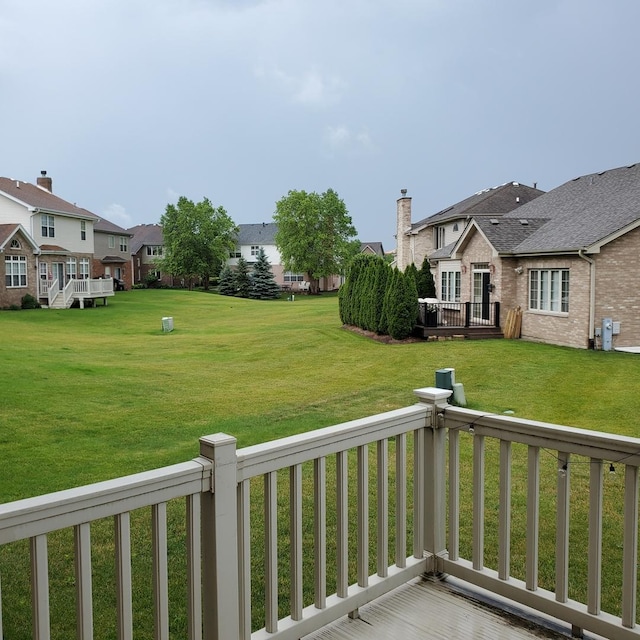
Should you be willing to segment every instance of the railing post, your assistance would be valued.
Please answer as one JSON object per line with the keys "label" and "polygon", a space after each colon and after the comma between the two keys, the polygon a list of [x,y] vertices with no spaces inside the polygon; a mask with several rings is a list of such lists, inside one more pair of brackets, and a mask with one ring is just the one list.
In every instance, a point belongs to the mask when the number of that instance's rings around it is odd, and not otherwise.
{"label": "railing post", "polygon": [[500,302],[495,300],[494,305],[494,315],[495,313],[494,321],[494,325],[496,328],[500,328]]}
{"label": "railing post", "polygon": [[470,302],[466,302],[464,303],[465,311],[465,322],[464,326],[468,328],[469,327],[471,326],[471,304]]}
{"label": "railing post", "polygon": [[446,432],[443,422],[443,411],[448,405],[447,401],[453,391],[431,387],[414,390],[415,394],[421,402],[431,405],[432,409],[425,431],[424,446],[424,458],[425,462],[424,475],[424,548],[427,559],[427,573],[434,575],[440,573],[438,558],[446,555],[446,460],[445,456]]}
{"label": "railing post", "polygon": [[204,635],[205,640],[223,640],[239,638],[239,603],[237,513],[237,478],[236,439],[223,433],[200,438],[200,455],[213,462],[211,493],[202,493],[202,551],[203,593],[204,605],[203,609]]}

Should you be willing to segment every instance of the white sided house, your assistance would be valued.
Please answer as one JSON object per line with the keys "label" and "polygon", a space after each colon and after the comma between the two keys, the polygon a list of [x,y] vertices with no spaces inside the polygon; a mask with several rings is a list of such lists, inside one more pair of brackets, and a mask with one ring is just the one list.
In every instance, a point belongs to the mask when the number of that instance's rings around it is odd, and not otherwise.
{"label": "white sided house", "polygon": [[100,220],[95,214],[59,198],[52,193],[52,181],[43,170],[36,184],[8,178],[0,177],[0,223],[4,240],[0,243],[3,256],[2,265],[4,276],[0,285],[0,307],[19,305],[25,294],[33,295],[44,305],[56,308],[67,308],[76,300],[83,306],[86,299],[105,298],[113,295],[113,284],[111,279],[92,279],[92,263],[94,252],[94,224]]}

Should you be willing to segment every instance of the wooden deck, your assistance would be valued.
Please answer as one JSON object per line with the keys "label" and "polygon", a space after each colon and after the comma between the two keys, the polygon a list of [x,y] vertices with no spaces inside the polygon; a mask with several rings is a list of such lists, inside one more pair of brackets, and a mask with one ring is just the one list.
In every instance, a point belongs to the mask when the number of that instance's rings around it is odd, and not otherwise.
{"label": "wooden deck", "polygon": [[[529,610],[516,609],[483,592],[467,590],[459,581],[450,579],[442,582],[435,582],[419,578],[404,585],[361,608],[357,619],[343,618],[315,633],[305,636],[305,640],[380,640],[384,639],[419,640],[445,640],[464,639],[513,640],[538,638],[555,639],[571,638],[571,628]],[[604,640],[601,636],[585,633],[582,638],[590,640]]]}

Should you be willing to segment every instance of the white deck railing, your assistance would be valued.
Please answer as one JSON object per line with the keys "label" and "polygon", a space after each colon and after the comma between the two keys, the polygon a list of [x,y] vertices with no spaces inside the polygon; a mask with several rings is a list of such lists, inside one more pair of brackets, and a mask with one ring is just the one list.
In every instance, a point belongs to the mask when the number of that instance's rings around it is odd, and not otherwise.
{"label": "white deck railing", "polygon": [[110,277],[106,278],[86,279],[79,279],[73,278],[69,279],[62,290],[59,290],[58,279],[39,279],[38,284],[38,294],[40,298],[47,298],[49,308],[53,305],[54,301],[58,295],[62,295],[64,307],[68,306],[72,298],[80,300],[82,307],[84,298],[93,298],[110,296],[114,296],[113,279]]}
{"label": "white deck railing", "polygon": [[[615,638],[640,638],[635,628],[639,440],[472,411],[447,405],[450,392],[431,388],[415,391],[421,402],[407,408],[235,451],[235,438],[222,434],[201,438],[200,457],[193,461],[119,479],[0,506],[0,546],[29,539],[34,638],[48,638],[51,623],[49,605],[48,537],[60,529],[73,528],[73,549],[64,550],[56,539],[55,554],[74,554],[78,638],[92,638],[93,615],[91,530],[98,520],[112,517],[118,637],[132,638],[138,597],[132,588],[132,544],[133,529],[132,513],[150,506],[150,577],[156,638],[169,638],[169,620],[184,618],[187,638],[226,639],[300,638],[422,573],[450,574],[522,604],[539,609],[576,627]],[[603,514],[622,510],[620,590],[620,617],[601,611],[602,567],[609,557],[603,550]],[[588,470],[588,549],[576,549],[568,539],[571,522],[569,504],[576,504],[569,483],[573,468]],[[175,576],[169,571],[167,557],[182,548],[187,596],[180,613],[167,594]],[[571,600],[570,569],[586,557],[588,578],[585,602]],[[604,487],[603,461],[613,461],[624,473],[624,491],[621,500]],[[174,510],[176,498],[184,501],[185,535],[181,539],[167,524],[168,502]],[[22,605],[12,601],[11,581],[1,574],[0,604],[12,611]],[[542,589],[539,566],[553,564],[552,587]],[[459,463],[465,447],[473,449],[471,470]],[[550,531],[555,542],[549,548],[540,542]],[[555,517],[548,521],[549,502]],[[552,482],[545,472],[552,466]]]}

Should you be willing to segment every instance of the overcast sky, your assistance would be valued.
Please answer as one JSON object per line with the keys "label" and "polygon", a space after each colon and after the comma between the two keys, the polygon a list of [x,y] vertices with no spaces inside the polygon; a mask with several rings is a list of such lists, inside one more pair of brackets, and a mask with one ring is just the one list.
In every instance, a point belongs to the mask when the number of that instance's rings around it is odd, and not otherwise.
{"label": "overcast sky", "polygon": [[413,198],[414,222],[483,189],[513,180],[548,190],[576,176],[640,162],[639,0],[107,0],[0,0],[0,175],[32,182],[46,169],[56,194],[124,227],[159,220],[166,206],[180,195],[224,206],[236,223],[271,222],[276,201],[293,189],[321,192],[333,187],[344,200],[362,241],[382,241],[387,252],[395,247],[395,202],[404,187]]}

